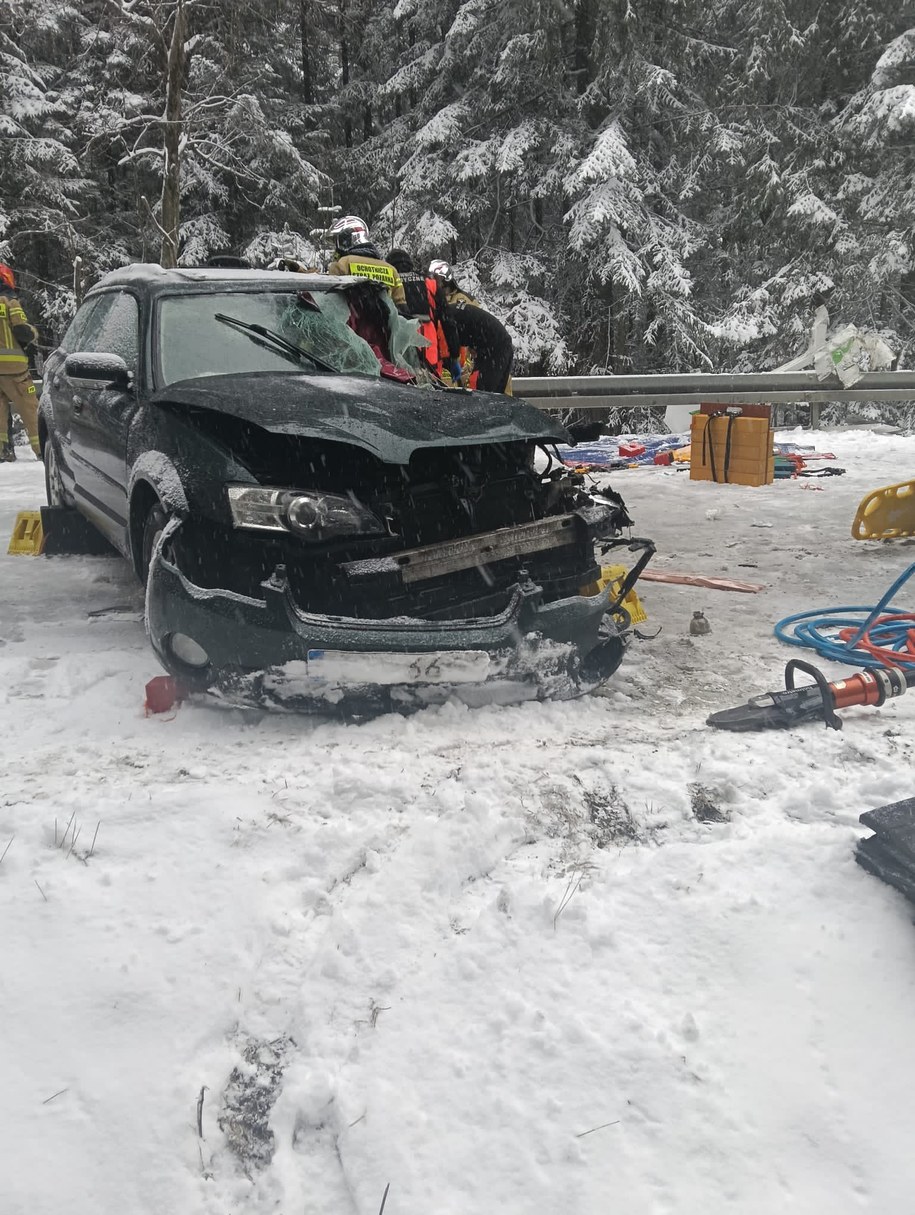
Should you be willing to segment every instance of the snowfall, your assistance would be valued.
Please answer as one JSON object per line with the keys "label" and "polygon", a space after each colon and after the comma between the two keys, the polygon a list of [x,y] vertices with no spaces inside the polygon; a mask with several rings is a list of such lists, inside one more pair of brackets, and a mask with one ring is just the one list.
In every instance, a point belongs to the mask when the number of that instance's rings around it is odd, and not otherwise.
{"label": "snowfall", "polygon": [[[909,1211],[914,1203],[915,929],[910,904],[854,862],[861,812],[914,794],[915,696],[844,714],[845,728],[733,735],[708,728],[706,716],[781,685],[791,650],[773,638],[773,623],[796,610],[873,602],[915,558],[915,542],[854,542],[849,529],[865,492],[915,475],[915,437],[840,429],[779,435],[835,454],[846,475],[750,488],[694,482],[680,469],[634,468],[612,474],[642,535],[659,545],[652,569],[736,578],[765,585],[753,595],[649,582],[639,588],[649,618],[605,692],[569,702],[469,709],[456,702],[359,724],[192,701],[165,715],[144,715],[144,684],[159,672],[144,633],[141,591],[120,559],[5,555],[16,514],[43,502],[43,469],[27,452],[0,470],[0,837],[1,1213],[18,1215],[378,1215],[414,1215],[561,1215]],[[693,611],[705,611],[711,634],[690,636]]]}

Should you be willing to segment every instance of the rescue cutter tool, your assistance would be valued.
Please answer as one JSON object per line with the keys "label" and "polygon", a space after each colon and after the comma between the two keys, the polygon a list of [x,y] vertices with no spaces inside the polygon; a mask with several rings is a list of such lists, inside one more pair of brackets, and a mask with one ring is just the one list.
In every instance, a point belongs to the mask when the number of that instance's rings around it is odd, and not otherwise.
{"label": "rescue cutter tool", "polygon": [[[835,711],[857,705],[880,706],[888,700],[902,695],[915,684],[915,669],[875,668],[859,671],[845,679],[829,682],[817,667],[799,660],[791,660],[785,668],[785,690],[772,692],[751,698],[746,704],[710,715],[706,724],[721,729],[737,732],[790,728],[808,721],[821,720],[830,728],[841,729],[843,724]],[[812,677],[813,683],[796,686],[795,672],[802,672]]]}

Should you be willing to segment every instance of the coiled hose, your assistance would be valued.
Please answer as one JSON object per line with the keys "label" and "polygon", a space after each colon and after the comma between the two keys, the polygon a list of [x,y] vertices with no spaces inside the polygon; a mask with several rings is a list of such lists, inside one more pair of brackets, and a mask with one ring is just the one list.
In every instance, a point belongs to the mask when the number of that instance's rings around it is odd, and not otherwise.
{"label": "coiled hose", "polygon": [[779,621],[774,630],[776,637],[786,644],[815,650],[822,658],[866,668],[894,666],[908,669],[915,667],[915,614],[890,605],[898,591],[915,573],[914,563],[893,583],[875,606],[836,607],[794,614]]}

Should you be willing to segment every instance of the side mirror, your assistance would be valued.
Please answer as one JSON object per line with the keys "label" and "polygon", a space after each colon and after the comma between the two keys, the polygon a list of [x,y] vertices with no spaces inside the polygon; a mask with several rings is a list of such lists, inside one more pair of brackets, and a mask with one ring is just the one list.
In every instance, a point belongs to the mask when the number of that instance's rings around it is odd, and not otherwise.
{"label": "side mirror", "polygon": [[109,385],[126,390],[133,386],[133,376],[124,359],[117,354],[86,352],[77,352],[67,356],[64,363],[64,372],[70,379],[91,381]]}

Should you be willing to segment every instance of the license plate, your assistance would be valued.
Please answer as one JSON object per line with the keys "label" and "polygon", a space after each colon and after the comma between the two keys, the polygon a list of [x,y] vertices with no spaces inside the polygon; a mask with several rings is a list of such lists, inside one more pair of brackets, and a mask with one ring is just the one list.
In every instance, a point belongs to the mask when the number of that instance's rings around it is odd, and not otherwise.
{"label": "license plate", "polygon": [[394,653],[388,652],[366,653],[326,650],[309,650],[306,659],[309,677],[331,682],[386,685],[407,684],[443,684],[478,683],[501,672],[505,663],[483,651],[445,651],[429,653]]}

